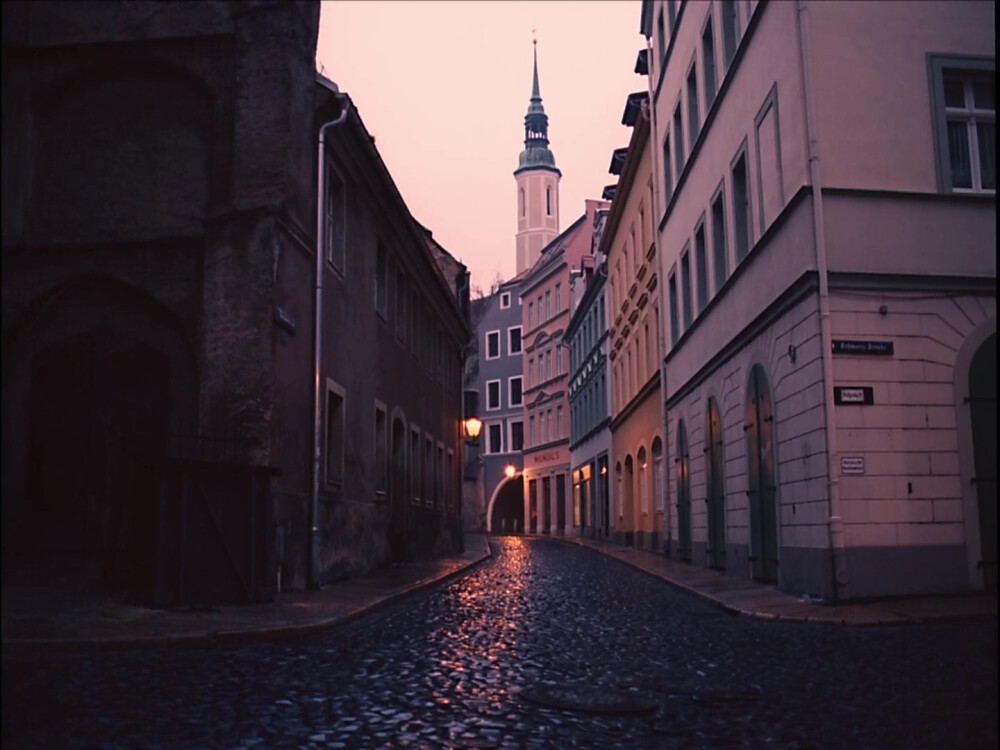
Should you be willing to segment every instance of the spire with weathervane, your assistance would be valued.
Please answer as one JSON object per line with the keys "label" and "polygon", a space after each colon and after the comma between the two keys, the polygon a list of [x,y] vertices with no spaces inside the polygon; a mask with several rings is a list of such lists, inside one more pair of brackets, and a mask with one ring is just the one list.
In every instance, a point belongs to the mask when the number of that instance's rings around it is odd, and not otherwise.
{"label": "spire with weathervane", "polygon": [[525,137],[524,143],[525,148],[520,154],[518,170],[544,167],[559,172],[555,164],[554,156],[549,148],[548,131],[548,117],[545,113],[540,92],[538,72],[537,39],[533,39],[534,59],[532,88],[529,106],[524,119]]}
{"label": "spire with weathervane", "polygon": [[532,88],[528,109],[524,119],[525,138],[524,148],[520,154],[518,167],[514,172],[518,190],[518,227],[516,243],[516,273],[532,266],[545,246],[559,234],[558,189],[561,173],[556,166],[554,156],[549,147],[548,130],[548,117],[545,113],[540,92],[538,70],[537,39],[533,39],[534,57]]}

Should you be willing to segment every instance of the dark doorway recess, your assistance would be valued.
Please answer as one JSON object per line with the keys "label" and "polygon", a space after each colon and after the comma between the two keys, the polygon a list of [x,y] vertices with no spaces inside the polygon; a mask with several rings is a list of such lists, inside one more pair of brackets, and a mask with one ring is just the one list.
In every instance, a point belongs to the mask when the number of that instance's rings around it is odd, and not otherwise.
{"label": "dark doorway recess", "polygon": [[761,581],[778,582],[778,552],[776,498],[777,490],[775,464],[774,415],[772,401],[763,367],[757,363],[750,371],[744,428],[747,438],[748,492],[750,511],[750,560],[753,579]]}
{"label": "dark doorway recess", "polygon": [[717,569],[725,569],[725,523],[726,519],[724,466],[722,453],[723,441],[719,408],[715,398],[709,398],[706,416],[706,443],[705,448],[707,463],[706,471],[707,489],[708,545],[708,562],[710,567]]}

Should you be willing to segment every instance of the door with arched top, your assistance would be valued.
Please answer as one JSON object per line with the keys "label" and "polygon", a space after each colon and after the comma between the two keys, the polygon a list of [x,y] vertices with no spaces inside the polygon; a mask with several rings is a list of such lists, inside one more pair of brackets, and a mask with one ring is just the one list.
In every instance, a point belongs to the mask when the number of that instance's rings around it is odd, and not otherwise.
{"label": "door with arched top", "polygon": [[752,367],[748,384],[744,429],[746,433],[748,481],[748,496],[750,515],[750,553],[751,571],[753,579],[769,582],[777,582],[779,565],[777,532],[775,452],[773,406],[765,374],[761,365],[757,364]]}
{"label": "door with arched top", "polygon": [[690,561],[692,557],[692,550],[690,474],[690,456],[685,424],[682,419],[678,425],[677,440],[677,456],[676,460],[677,478],[678,555],[681,560]]}
{"label": "door with arched top", "polygon": [[718,405],[714,398],[710,398],[707,406],[705,434],[707,523],[708,529],[708,563],[711,568],[725,569],[725,523],[726,519],[724,477],[721,420]]}

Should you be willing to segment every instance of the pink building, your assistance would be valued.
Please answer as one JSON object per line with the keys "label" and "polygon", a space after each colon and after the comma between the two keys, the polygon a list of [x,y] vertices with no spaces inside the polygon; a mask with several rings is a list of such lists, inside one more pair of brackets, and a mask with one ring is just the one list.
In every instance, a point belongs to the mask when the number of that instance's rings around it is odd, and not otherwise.
{"label": "pink building", "polygon": [[524,279],[520,287],[524,349],[524,397],[527,431],[524,448],[525,528],[528,532],[565,533],[568,523],[572,526],[570,468],[568,386],[568,352],[562,340],[571,316],[569,288],[571,270],[579,267],[583,256],[592,253],[592,239],[597,212],[609,208],[607,201],[587,200],[584,214],[542,250],[539,258]]}
{"label": "pink building", "polygon": [[996,588],[996,372],[995,3],[645,1],[641,24],[649,43],[653,154],[658,187],[656,243],[666,338],[663,365],[668,465],[674,466],[664,530],[670,555],[738,577],[773,582],[779,589],[829,600]]}

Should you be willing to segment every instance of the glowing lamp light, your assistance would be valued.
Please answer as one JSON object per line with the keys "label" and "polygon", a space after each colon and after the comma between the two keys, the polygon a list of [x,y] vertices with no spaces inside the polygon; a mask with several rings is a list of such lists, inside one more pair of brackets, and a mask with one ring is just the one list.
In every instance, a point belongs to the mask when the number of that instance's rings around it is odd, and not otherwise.
{"label": "glowing lamp light", "polygon": [[512,479],[516,474],[516,468],[512,465],[508,464],[505,468],[505,474],[508,479]]}
{"label": "glowing lamp light", "polygon": [[477,445],[482,426],[482,421],[476,417],[470,417],[463,422],[464,429],[466,437],[466,441],[471,445]]}

